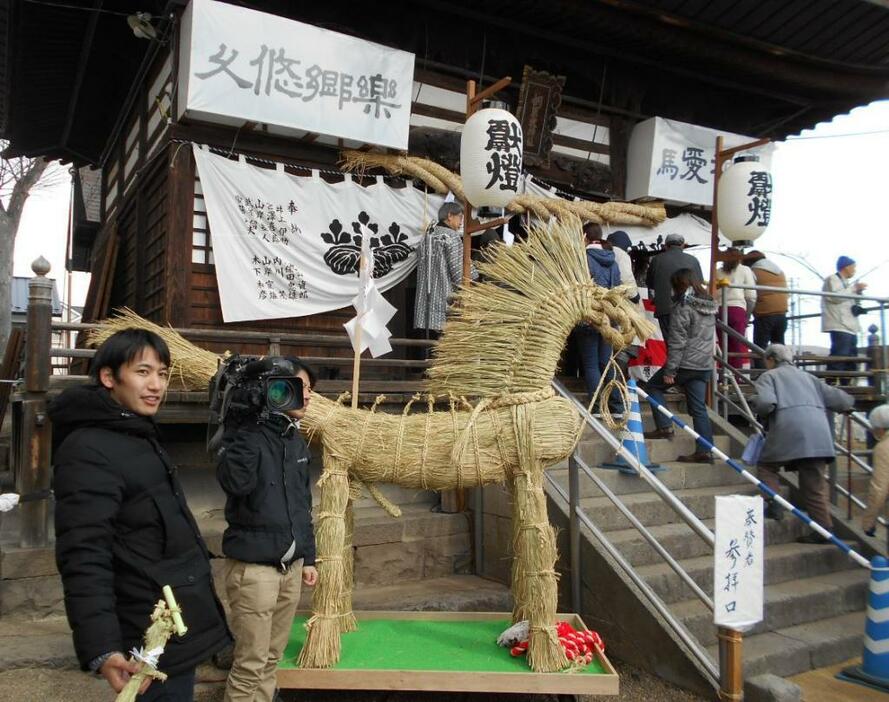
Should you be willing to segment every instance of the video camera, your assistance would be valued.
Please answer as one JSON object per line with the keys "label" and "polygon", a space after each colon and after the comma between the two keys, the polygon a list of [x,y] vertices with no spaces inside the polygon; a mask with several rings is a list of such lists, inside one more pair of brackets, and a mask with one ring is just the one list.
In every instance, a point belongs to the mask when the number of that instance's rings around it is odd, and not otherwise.
{"label": "video camera", "polygon": [[[278,356],[263,357],[234,355],[221,363],[217,372],[209,384],[209,400],[208,449],[214,451],[220,445],[225,429],[231,424],[248,420],[262,422],[267,421],[271,416],[302,408],[304,404],[303,380],[297,376],[293,363],[286,358]],[[211,437],[211,429],[214,425],[218,427]]]}

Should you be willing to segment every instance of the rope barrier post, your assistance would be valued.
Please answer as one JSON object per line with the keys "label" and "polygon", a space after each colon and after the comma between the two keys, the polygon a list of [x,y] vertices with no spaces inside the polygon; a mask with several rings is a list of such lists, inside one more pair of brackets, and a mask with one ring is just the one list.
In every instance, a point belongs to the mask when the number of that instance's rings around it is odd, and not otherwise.
{"label": "rope barrier post", "polygon": [[875,556],[871,562],[871,575],[868,598],[867,615],[864,634],[862,664],[846,668],[837,675],[838,679],[854,682],[889,692],[889,560],[881,556]]}
{"label": "rope barrier post", "polygon": [[725,702],[740,702],[743,698],[743,637],[739,631],[723,627],[718,627],[718,642],[720,681],[719,699]]}

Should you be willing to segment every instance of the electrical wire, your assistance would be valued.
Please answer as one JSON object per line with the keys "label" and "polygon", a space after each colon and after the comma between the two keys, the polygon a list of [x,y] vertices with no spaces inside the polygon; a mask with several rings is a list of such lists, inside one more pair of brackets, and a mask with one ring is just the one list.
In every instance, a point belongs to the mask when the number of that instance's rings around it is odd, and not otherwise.
{"label": "electrical wire", "polygon": [[847,137],[865,136],[883,134],[889,134],[889,129],[884,129],[882,130],[878,130],[862,132],[855,132],[839,134],[816,135],[804,136],[794,136],[785,138],[785,142],[819,139],[825,139]]}

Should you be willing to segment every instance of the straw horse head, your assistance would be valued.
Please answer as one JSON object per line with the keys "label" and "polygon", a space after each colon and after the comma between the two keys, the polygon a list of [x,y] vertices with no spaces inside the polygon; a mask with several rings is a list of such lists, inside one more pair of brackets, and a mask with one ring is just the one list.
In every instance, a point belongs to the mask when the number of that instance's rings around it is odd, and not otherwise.
{"label": "straw horse head", "polygon": [[[411,402],[400,415],[355,409],[315,396],[302,423],[309,435],[319,436],[323,454],[320,509],[316,519],[319,583],[315,591],[307,639],[298,659],[301,667],[326,667],[340,660],[340,634],[357,628],[351,605],[352,572],[352,491],[356,485],[389,482],[408,487],[438,490],[506,483],[513,497],[513,619],[530,621],[529,664],[538,673],[558,670],[568,665],[554,629],[557,603],[555,535],[547,514],[542,471],[571,454],[583,424],[570,402],[554,394],[550,383],[569,332],[579,323],[593,324],[616,349],[651,334],[651,326],[629,305],[622,289],[604,290],[590,281],[579,221],[571,220],[532,230],[527,240],[511,247],[500,246],[478,267],[483,281],[460,291],[427,375],[427,412],[411,413]],[[436,411],[436,400],[446,406]]]}

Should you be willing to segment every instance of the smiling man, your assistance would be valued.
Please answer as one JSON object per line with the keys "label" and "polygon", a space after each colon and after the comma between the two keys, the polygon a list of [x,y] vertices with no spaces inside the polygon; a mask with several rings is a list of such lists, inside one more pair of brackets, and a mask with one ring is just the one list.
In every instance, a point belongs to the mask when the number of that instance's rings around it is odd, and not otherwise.
{"label": "smiling man", "polygon": [[190,702],[193,698],[195,666],[231,642],[223,611],[213,588],[208,551],[186,502],[175,468],[161,446],[153,417],[160,407],[168,381],[170,354],[165,342],[157,335],[141,329],[127,329],[114,334],[97,349],[91,370],[92,384],[65,390],[48,409],[53,423],[56,560],[63,582],[66,612],[73,634],[75,650],[83,669],[100,673],[117,693],[140,666],[131,660],[128,651],[141,648],[143,633],[164,585],[171,585],[189,631],[182,637],[172,636],[160,658],[158,668],[169,676],[165,683],[155,682],[139,697],[140,701]]}

